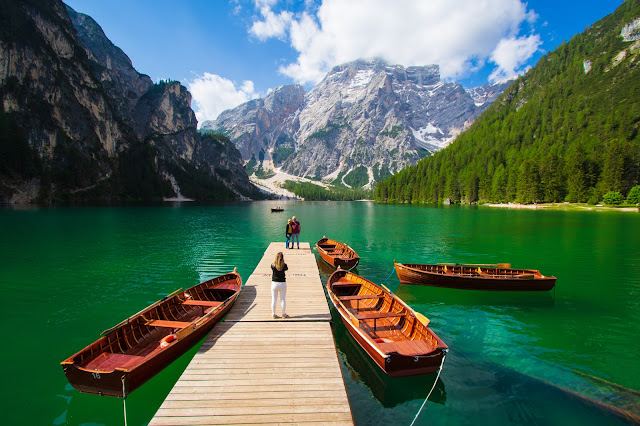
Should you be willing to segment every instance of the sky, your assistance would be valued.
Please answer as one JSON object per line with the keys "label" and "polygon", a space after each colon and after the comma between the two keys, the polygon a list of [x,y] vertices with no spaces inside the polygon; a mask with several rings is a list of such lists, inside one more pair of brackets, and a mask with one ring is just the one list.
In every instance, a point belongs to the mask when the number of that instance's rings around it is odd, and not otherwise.
{"label": "sky", "polygon": [[192,92],[192,106],[200,123],[215,119],[219,113],[252,99],[265,96],[272,89],[287,84],[301,84],[307,91],[313,88],[333,66],[362,58],[381,58],[392,64],[411,66],[438,64],[443,80],[456,81],[469,88],[521,74],[536,63],[540,57],[616,9],[623,0],[533,0],[526,2],[519,0],[184,0],[66,0],[66,4],[96,20],[110,40],[127,54],[138,72],[149,75],[154,82],[164,79],[178,80]]}

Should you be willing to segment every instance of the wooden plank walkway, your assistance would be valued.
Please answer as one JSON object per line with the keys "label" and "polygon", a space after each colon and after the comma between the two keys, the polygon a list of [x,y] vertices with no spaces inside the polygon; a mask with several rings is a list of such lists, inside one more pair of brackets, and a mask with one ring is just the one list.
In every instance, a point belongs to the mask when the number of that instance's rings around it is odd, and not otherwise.
{"label": "wooden plank walkway", "polygon": [[[216,325],[149,424],[156,425],[284,424],[353,424],[350,408],[330,324],[331,317],[314,256],[308,243],[300,243],[300,249],[284,249],[284,243],[271,243],[253,273],[246,282],[243,291],[224,321]],[[271,265],[278,251],[282,251],[288,266],[287,281],[286,311],[290,318],[273,319],[271,315]],[[275,312],[280,316],[279,303]]]}

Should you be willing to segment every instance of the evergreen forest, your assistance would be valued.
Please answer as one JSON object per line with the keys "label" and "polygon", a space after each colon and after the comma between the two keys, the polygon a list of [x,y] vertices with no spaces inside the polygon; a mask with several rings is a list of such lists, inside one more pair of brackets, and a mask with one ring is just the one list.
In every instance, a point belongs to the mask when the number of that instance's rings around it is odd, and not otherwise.
{"label": "evergreen forest", "polygon": [[594,204],[601,201],[607,193],[616,192],[628,198],[631,189],[639,183],[640,159],[640,0],[625,1],[617,10],[542,57],[534,68],[513,82],[482,116],[448,147],[383,181],[376,186],[374,196],[377,201],[407,203],[438,203],[448,199],[452,202],[588,202]]}

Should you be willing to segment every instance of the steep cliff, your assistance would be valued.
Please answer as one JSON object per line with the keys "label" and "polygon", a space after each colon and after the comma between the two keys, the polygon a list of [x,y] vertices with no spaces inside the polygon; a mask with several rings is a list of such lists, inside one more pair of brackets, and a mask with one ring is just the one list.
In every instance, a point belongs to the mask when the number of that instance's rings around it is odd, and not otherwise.
{"label": "steep cliff", "polygon": [[304,104],[305,91],[300,85],[286,85],[273,90],[264,98],[252,100],[233,109],[222,112],[215,121],[207,121],[202,124],[202,129],[220,132],[229,136],[245,159],[249,160],[253,157],[258,157],[260,152],[266,152],[275,146],[291,140],[292,133],[292,119]]}
{"label": "steep cliff", "polygon": [[77,13],[57,0],[27,0],[19,2],[1,0],[0,7],[0,100],[3,106],[0,120],[0,202],[35,202],[159,199],[176,195],[176,189],[188,197],[198,193],[198,199],[227,199],[256,196],[258,192],[250,183],[244,171],[238,173],[241,163],[240,154],[231,152],[224,142],[212,144],[210,138],[201,138],[196,129],[196,119],[190,107],[191,97],[187,90],[177,82],[154,85],[148,77],[137,72],[126,55],[108,40],[97,23],[88,16]]}

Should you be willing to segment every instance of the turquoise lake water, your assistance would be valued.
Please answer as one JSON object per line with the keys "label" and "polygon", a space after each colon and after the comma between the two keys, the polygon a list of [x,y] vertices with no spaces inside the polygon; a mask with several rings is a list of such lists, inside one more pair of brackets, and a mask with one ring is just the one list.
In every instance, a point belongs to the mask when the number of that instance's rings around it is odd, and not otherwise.
{"label": "turquoise lake water", "polygon": [[[350,244],[362,257],[357,274],[384,284],[432,321],[430,326],[450,347],[441,377],[416,423],[424,425],[479,424],[619,424],[621,420],[592,400],[608,401],[622,408],[635,400],[640,384],[640,213],[508,210],[466,206],[390,206],[364,202],[286,202],[284,213],[269,213],[273,201],[202,206],[189,204],[166,206],[0,209],[0,294],[4,302],[5,340],[0,351],[0,362],[5,366],[0,394],[3,406],[2,424],[49,425],[123,425],[122,400],[78,393],[68,384],[58,363],[97,338],[100,332],[178,288],[184,288],[236,268],[246,282],[270,241],[282,241],[285,219],[295,214],[302,224],[301,240],[314,243],[324,235]],[[410,424],[434,382],[435,375],[398,379],[386,378],[355,343],[338,320],[333,326],[355,424]],[[510,263],[515,267],[539,269],[558,278],[555,291],[540,293],[497,293],[400,285],[393,271],[393,261],[428,263],[445,262]],[[128,425],[146,425],[196,351],[196,347],[127,398]],[[331,271],[319,262],[323,283]],[[630,389],[607,385],[605,381]]]}

